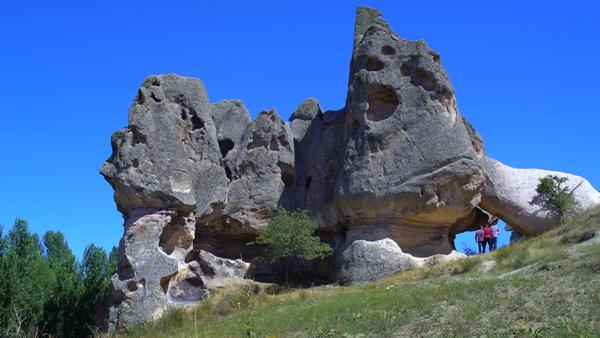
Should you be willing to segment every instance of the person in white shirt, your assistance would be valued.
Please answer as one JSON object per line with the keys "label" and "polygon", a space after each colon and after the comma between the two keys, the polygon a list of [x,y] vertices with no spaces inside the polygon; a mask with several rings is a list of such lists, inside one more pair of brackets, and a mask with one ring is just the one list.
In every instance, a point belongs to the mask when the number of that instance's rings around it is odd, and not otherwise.
{"label": "person in white shirt", "polygon": [[499,234],[499,229],[497,225],[498,221],[498,219],[495,219],[491,224],[492,233],[492,237],[490,243],[490,251],[495,250],[497,249],[497,245]]}

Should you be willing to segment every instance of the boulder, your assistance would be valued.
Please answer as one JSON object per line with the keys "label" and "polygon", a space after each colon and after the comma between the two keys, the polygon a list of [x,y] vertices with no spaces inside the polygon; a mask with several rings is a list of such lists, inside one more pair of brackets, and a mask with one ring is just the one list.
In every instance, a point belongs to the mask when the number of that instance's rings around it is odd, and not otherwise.
{"label": "boulder", "polygon": [[419,258],[403,252],[396,242],[389,238],[385,238],[377,241],[355,240],[341,249],[336,258],[337,270],[337,278],[340,283],[347,284],[359,284],[379,279],[400,271],[404,271],[420,267],[426,265],[430,266],[466,257],[465,255],[454,251],[447,255],[440,254],[424,258]]}

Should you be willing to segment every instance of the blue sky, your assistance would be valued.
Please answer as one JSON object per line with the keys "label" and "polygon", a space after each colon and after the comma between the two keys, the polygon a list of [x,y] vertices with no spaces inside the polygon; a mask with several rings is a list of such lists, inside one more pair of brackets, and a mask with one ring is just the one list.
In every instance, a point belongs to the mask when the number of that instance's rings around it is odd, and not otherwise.
{"label": "blue sky", "polygon": [[355,7],[361,4],[379,8],[396,33],[407,39],[423,39],[438,52],[456,90],[460,110],[483,136],[488,154],[514,167],[535,167],[565,171],[584,176],[599,188],[598,155],[600,116],[597,100],[600,90],[600,38],[600,5],[596,2],[508,1],[496,2],[470,1],[266,1],[238,2],[179,1],[175,2],[129,1],[26,1],[1,1],[0,6],[0,62],[2,70],[0,116],[0,224],[11,226],[17,216],[29,219],[32,230],[42,233],[49,229],[61,230],[78,256],[90,241],[107,248],[117,244],[122,232],[122,219],[113,202],[112,190],[97,171],[110,152],[110,134],[126,125],[128,108],[143,78],[149,74],[174,73],[203,79],[212,102],[228,98],[241,98],[255,117],[262,109],[275,108],[286,119],[304,98],[317,97],[325,109],[342,108],[345,100],[352,43]]}

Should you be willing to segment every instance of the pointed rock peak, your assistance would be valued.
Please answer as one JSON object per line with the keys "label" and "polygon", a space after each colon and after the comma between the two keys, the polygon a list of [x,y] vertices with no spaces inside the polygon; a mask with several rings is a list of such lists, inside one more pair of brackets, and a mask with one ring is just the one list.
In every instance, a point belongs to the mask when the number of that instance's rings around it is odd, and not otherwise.
{"label": "pointed rock peak", "polygon": [[311,121],[313,119],[318,115],[323,113],[319,103],[315,98],[309,98],[305,99],[289,118],[289,121],[292,121],[298,119]]}
{"label": "pointed rock peak", "polygon": [[391,30],[385,20],[383,20],[381,12],[373,8],[365,7],[359,6],[361,7],[357,7],[356,14],[355,26],[354,39],[353,51],[355,51],[360,43],[364,35],[371,26],[379,25],[391,32]]}

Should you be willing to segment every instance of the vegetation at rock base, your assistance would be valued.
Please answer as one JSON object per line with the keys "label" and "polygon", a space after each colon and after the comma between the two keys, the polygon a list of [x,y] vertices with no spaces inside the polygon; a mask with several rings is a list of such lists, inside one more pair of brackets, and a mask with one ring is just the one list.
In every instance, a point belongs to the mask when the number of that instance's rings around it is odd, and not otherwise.
{"label": "vegetation at rock base", "polygon": [[548,203],[551,206],[563,217],[572,211],[576,206],[576,200],[573,195],[578,186],[571,190],[571,189],[562,185],[568,181],[568,177],[561,177],[553,175],[549,175],[540,179],[536,191],[542,198],[544,202]]}
{"label": "vegetation at rock base", "polygon": [[282,262],[284,267],[285,279],[287,281],[290,267],[289,260],[296,258],[308,260],[327,257],[331,252],[331,246],[321,242],[319,237],[314,234],[319,227],[317,223],[311,219],[307,211],[288,211],[280,206],[276,212],[275,216],[269,221],[269,226],[259,230],[257,237],[250,245],[261,245],[266,247],[263,255],[259,258],[270,263]]}
{"label": "vegetation at rock base", "polygon": [[63,337],[85,337],[93,334],[97,323],[102,317],[111,276],[116,266],[116,248],[109,254],[104,250],[92,244],[85,249],[82,262],[78,262],[68,246],[61,232],[47,231],[41,241],[37,234],[30,233],[27,221],[18,218],[8,233],[3,234],[3,227],[0,227],[0,337],[23,337],[40,336]]}
{"label": "vegetation at rock base", "polygon": [[600,208],[580,215],[560,227],[538,236],[491,253],[431,267],[402,272],[376,282],[355,286],[342,287],[333,285],[301,289],[279,289],[271,284],[257,284],[250,281],[215,291],[201,306],[184,309],[174,309],[160,321],[141,325],[123,333],[124,337],[383,337],[391,336],[412,337],[471,337],[475,336],[506,337],[592,337],[600,335],[600,240],[596,234],[600,229]]}

